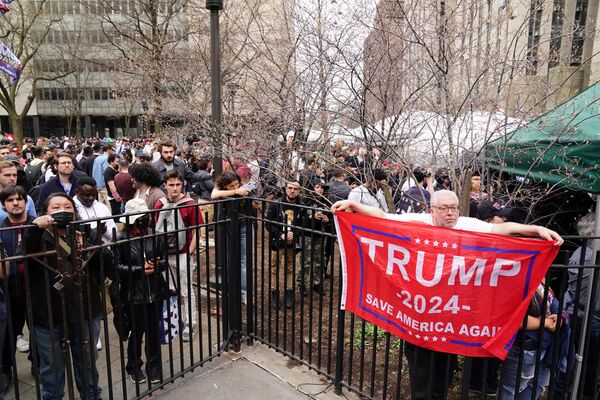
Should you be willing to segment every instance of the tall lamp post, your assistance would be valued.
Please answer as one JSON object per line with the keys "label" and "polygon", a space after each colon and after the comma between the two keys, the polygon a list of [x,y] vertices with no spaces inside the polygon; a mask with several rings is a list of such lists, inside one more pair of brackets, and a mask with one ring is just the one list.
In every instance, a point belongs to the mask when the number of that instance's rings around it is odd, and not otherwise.
{"label": "tall lamp post", "polygon": [[222,120],[221,99],[221,76],[220,53],[220,42],[219,13],[223,8],[223,0],[206,0],[206,9],[210,10],[210,52],[211,74],[211,117],[213,128],[214,158],[213,160],[214,176],[217,177],[221,175],[223,171],[222,164],[222,141],[221,124]]}
{"label": "tall lamp post", "polygon": [[[216,249],[218,262],[216,276],[209,278],[211,283],[215,283],[217,287],[221,287],[228,294],[224,296],[223,309],[227,309],[227,318],[223,318],[223,332],[227,334],[229,343],[234,351],[239,352],[241,345],[241,262],[241,257],[239,244],[239,220],[231,218],[234,222],[231,227],[230,237],[234,244],[230,250],[225,248],[227,233],[224,226],[219,225],[216,230],[217,243],[222,244]],[[211,83],[212,120],[213,128],[213,140],[215,152],[213,162],[214,176],[218,177],[223,172],[222,157],[223,141],[221,127],[222,116],[221,107],[221,79],[219,35],[219,11],[223,9],[223,0],[206,0],[206,8],[211,11],[210,22]],[[233,210],[230,205],[227,212],[228,218],[232,216]],[[217,275],[221,276],[220,283]]]}

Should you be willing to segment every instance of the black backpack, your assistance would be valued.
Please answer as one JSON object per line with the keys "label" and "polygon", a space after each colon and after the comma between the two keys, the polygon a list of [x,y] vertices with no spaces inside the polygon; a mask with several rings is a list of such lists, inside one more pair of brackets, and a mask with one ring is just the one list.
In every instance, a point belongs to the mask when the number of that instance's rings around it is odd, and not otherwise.
{"label": "black backpack", "polygon": [[42,170],[43,163],[41,163],[33,167],[30,163],[25,169],[25,172],[27,180],[31,186],[31,187],[35,187],[41,183],[40,181],[43,175]]}

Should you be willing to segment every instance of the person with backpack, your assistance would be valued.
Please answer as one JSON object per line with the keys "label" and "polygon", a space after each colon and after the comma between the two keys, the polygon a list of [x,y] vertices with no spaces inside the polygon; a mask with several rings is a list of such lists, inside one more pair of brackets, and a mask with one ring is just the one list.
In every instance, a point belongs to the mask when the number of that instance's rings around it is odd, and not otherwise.
{"label": "person with backpack", "polygon": [[195,308],[196,298],[192,283],[187,277],[191,277],[191,269],[190,256],[196,252],[196,242],[197,228],[185,229],[203,224],[202,214],[197,212],[198,203],[183,192],[184,179],[182,174],[177,169],[173,169],[164,173],[164,185],[168,195],[159,199],[153,207],[158,211],[156,215],[156,235],[164,234],[168,255],[168,262],[174,278],[168,279],[170,289],[179,290],[181,297],[181,318],[185,326],[182,333],[182,339],[189,342],[193,336],[196,321]]}
{"label": "person with backpack", "polygon": [[33,146],[30,150],[33,158],[25,168],[26,177],[31,187],[33,188],[42,184],[43,182],[43,174],[44,176],[43,166],[45,161],[43,157],[44,153],[43,148],[38,146]]}
{"label": "person with backpack", "polygon": [[365,176],[362,183],[357,187],[351,190],[348,196],[348,200],[353,200],[366,205],[379,208],[385,212],[389,212],[384,191],[383,191],[378,182],[388,179],[384,171],[377,169],[369,176]]}

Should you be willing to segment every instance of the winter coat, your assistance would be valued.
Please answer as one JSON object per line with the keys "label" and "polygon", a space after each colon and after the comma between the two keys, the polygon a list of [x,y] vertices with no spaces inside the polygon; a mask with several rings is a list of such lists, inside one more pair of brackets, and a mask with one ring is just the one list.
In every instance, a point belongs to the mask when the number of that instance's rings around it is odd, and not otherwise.
{"label": "winter coat", "polygon": [[[123,303],[132,303],[136,305],[153,303],[161,301],[167,297],[168,289],[162,273],[167,269],[167,262],[165,258],[164,237],[152,237],[150,233],[142,239],[133,236],[129,241],[119,244],[116,248],[115,253],[119,275],[118,281],[113,283],[116,287],[110,289],[115,301],[114,295],[117,294]],[[153,274],[145,274],[145,260],[151,260],[160,258]]]}
{"label": "winter coat", "polygon": [[[56,249],[60,256],[60,261],[55,254],[27,259],[28,276],[34,325],[49,328],[51,319],[54,326],[60,326],[65,319],[70,323],[78,322],[81,315],[87,321],[100,316],[102,310],[101,293],[103,289],[104,277],[100,276],[102,267],[106,277],[113,278],[112,261],[112,254],[107,248],[84,253],[86,262],[84,268],[79,268],[73,261],[72,251],[68,244],[70,240],[61,240],[62,245],[57,245],[56,241],[50,231],[37,228],[26,229],[24,242],[24,254],[40,253]],[[92,229],[85,237],[87,247],[101,244],[101,240],[96,231]],[[50,297],[50,306],[47,302]],[[51,269],[44,265],[45,262]]]}
{"label": "winter coat", "polygon": [[[302,231],[292,227],[302,227],[305,215],[303,208],[299,207],[301,203],[300,197],[296,198],[294,203],[286,203],[287,199],[285,195],[276,203],[270,204],[267,214],[267,221],[266,228],[269,232],[269,241],[271,250],[276,251],[283,248],[288,247],[296,249],[300,246]],[[289,245],[286,240],[281,240],[281,235],[286,233],[290,228],[294,234],[294,240]]]}

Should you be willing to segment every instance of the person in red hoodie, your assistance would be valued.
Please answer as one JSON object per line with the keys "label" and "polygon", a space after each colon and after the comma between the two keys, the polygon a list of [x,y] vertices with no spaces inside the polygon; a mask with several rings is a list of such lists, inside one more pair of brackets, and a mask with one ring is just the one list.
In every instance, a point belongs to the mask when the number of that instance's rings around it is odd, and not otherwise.
{"label": "person in red hoodie", "polygon": [[[167,280],[171,289],[178,290],[182,298],[181,317],[185,327],[182,333],[182,339],[189,342],[193,335],[196,320],[195,309],[196,298],[191,281],[188,281],[188,276],[192,276],[191,269],[190,256],[196,252],[196,242],[197,228],[183,229],[203,224],[202,214],[198,212],[199,204],[183,192],[184,177],[176,168],[164,173],[164,181],[167,197],[160,198],[156,203],[154,209],[159,211],[156,215],[156,234],[170,232],[165,235],[168,249],[168,260],[171,273]],[[176,210],[166,210],[176,208]]]}

